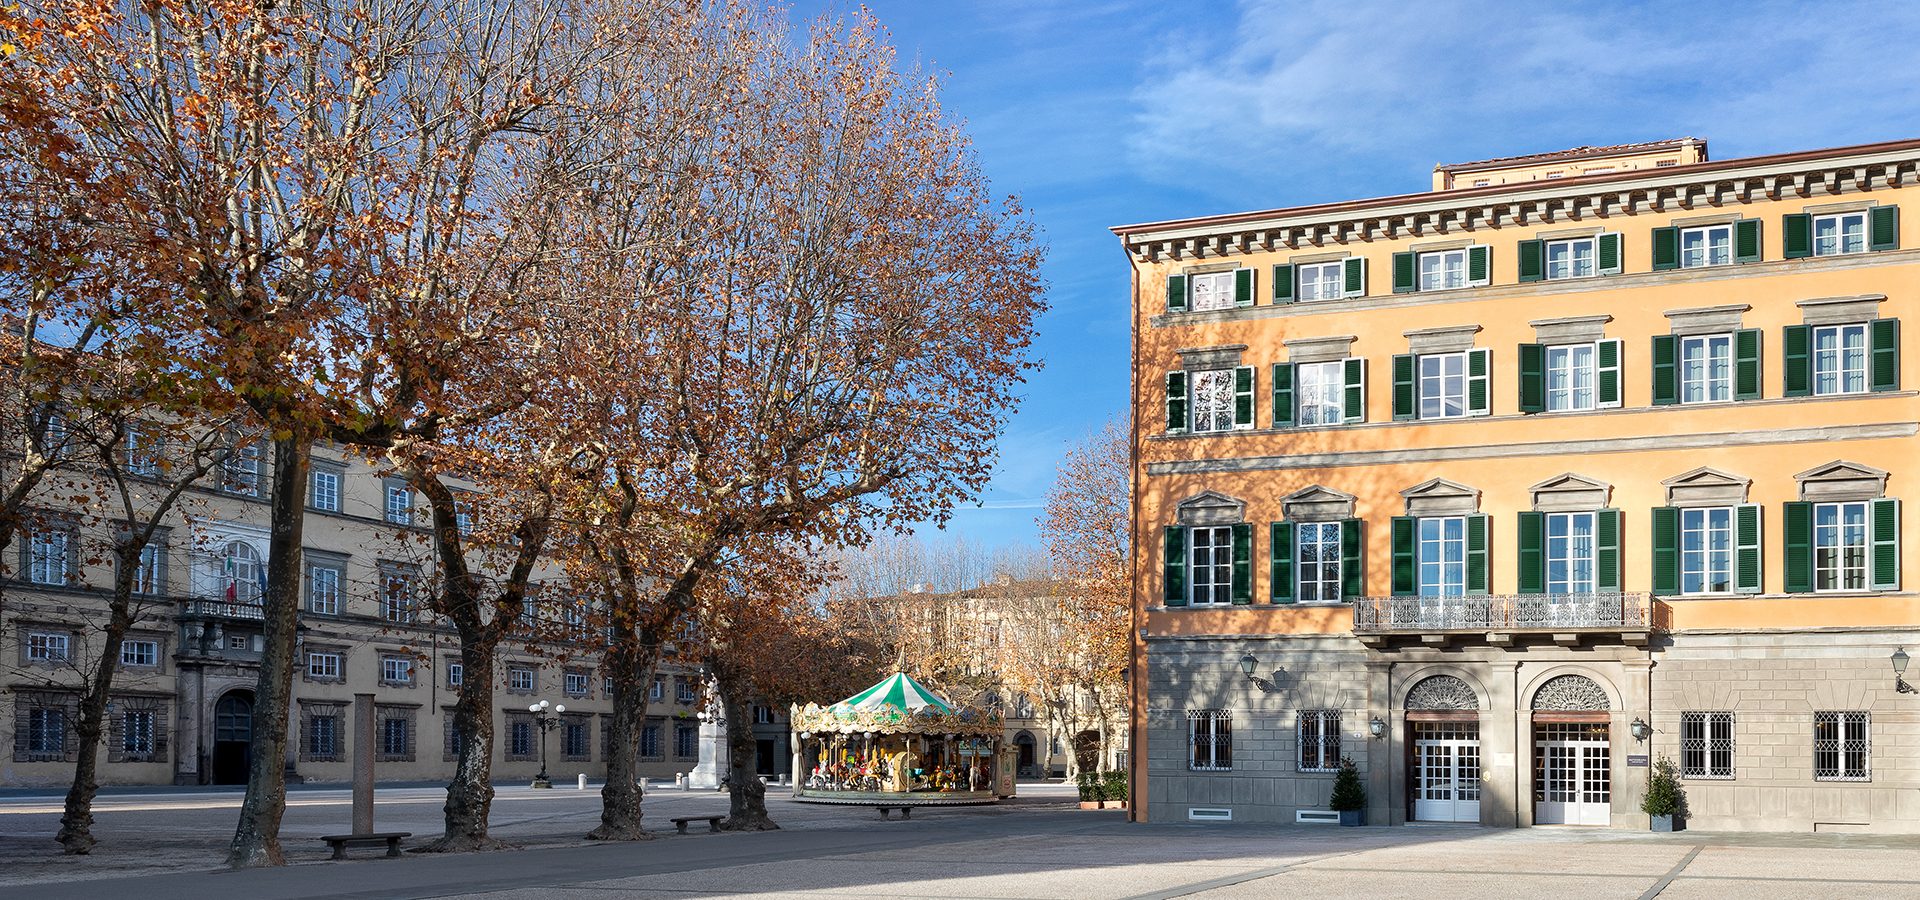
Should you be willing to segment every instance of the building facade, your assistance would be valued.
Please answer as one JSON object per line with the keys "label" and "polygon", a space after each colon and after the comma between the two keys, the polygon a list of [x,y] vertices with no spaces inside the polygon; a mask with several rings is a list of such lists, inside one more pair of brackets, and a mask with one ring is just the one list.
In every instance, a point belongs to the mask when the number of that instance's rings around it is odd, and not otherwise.
{"label": "building facade", "polygon": [[[374,694],[376,773],[381,780],[439,780],[452,777],[458,750],[451,716],[463,678],[457,635],[425,609],[431,551],[423,505],[405,484],[330,447],[314,449],[306,515],[304,572],[287,767],[290,777],[327,782],[351,781],[351,706],[357,693]],[[262,644],[260,597],[266,583],[269,459],[247,447],[184,503],[148,551],[136,580],[141,612],[123,650],[101,749],[102,784],[236,784],[246,782]],[[7,669],[11,761],[0,772],[0,785],[64,785],[72,781],[78,696],[71,688],[85,678],[113,570],[98,541],[57,508],[41,508],[19,536],[0,587],[0,611],[13,658]],[[522,641],[501,646],[496,695],[494,778],[501,783],[530,779],[546,763],[555,780],[603,776],[611,711],[608,679],[596,668],[592,636],[584,627],[581,642],[565,654],[535,652]],[[665,669],[655,678],[639,751],[642,777],[667,779],[692,770],[699,761],[697,702],[703,693],[697,674]],[[544,735],[528,707],[541,699],[567,708]],[[565,617],[578,607],[549,590],[539,614]]]}
{"label": "building facade", "polygon": [[1135,818],[1157,821],[1320,821],[1339,760],[1350,757],[1365,775],[1369,825],[1430,821],[1647,827],[1639,805],[1651,764],[1666,756],[1680,768],[1692,829],[1920,832],[1920,699],[1896,679],[1896,650],[1920,650],[1920,608],[1909,545],[1920,383],[1900,320],[1920,317],[1920,236],[1900,212],[1920,205],[1920,140],[1710,162],[1704,141],[1686,139],[1437,167],[1431,193],[1116,227],[1132,265],[1136,627],[1132,658]]}

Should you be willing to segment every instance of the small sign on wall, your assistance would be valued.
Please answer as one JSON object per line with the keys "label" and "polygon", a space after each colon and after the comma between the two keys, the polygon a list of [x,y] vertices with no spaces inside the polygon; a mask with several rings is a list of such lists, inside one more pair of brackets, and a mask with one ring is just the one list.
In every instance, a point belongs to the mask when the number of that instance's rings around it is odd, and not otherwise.
{"label": "small sign on wall", "polygon": [[1628,755],[1626,764],[1630,767],[1649,767],[1649,756],[1645,755]]}

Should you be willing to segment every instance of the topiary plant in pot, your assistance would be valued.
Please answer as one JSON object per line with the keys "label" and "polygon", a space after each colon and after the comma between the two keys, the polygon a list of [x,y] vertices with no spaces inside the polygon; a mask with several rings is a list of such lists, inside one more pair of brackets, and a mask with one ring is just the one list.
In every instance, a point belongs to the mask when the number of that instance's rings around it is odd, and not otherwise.
{"label": "topiary plant in pot", "polygon": [[1125,808],[1128,797],[1127,774],[1124,770],[1108,770],[1103,776],[1103,791],[1102,795],[1106,808]]}
{"label": "topiary plant in pot", "polygon": [[1335,777],[1329,802],[1329,808],[1340,813],[1340,824],[1344,826],[1359,826],[1365,824],[1366,793],[1357,768],[1351,758],[1343,758]]}
{"label": "topiary plant in pot", "polygon": [[1076,782],[1081,809],[1098,809],[1102,807],[1103,793],[1103,787],[1100,782],[1098,773],[1087,771],[1080,771],[1076,777]]}
{"label": "topiary plant in pot", "polygon": [[1670,758],[1662,756],[1656,760],[1641,806],[1642,811],[1651,817],[1651,830],[1658,832],[1669,832],[1677,830],[1676,821],[1684,813],[1685,799],[1677,774],[1676,767]]}

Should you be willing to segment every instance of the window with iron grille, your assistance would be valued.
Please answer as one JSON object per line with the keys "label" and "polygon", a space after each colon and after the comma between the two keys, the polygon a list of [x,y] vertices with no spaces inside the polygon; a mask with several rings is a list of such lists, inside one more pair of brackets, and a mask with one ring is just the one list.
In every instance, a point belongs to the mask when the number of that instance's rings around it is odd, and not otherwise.
{"label": "window with iron grille", "polygon": [[444,722],[443,729],[443,761],[456,761],[464,745],[464,741],[455,723],[455,712],[453,707],[443,707]]}
{"label": "window with iron grille", "polygon": [[1829,712],[1815,712],[1814,743],[1815,780],[1838,781],[1870,781],[1870,713],[1863,711]]}
{"label": "window with iron grille", "polygon": [[154,749],[155,727],[153,710],[129,710],[122,713],[122,750],[124,754],[135,754],[144,755],[151,754]]}
{"label": "window with iron grille", "polygon": [[300,733],[301,755],[302,761],[340,761],[343,757],[343,727],[345,707],[339,704],[301,702],[303,720]]}
{"label": "window with iron grille", "polygon": [[1227,710],[1188,710],[1190,732],[1190,768],[1194,770],[1223,771],[1231,769],[1231,712]]}
{"label": "window with iron grille", "polygon": [[65,711],[61,709],[35,708],[28,710],[28,724],[25,751],[37,758],[59,759],[64,752],[66,744],[65,735],[66,720]]}
{"label": "window with iron grille", "polygon": [[697,730],[694,726],[680,725],[675,727],[675,757],[682,759],[692,759],[697,758]]}
{"label": "window with iron grille", "polygon": [[1340,715],[1338,710],[1299,710],[1297,723],[1299,772],[1335,772],[1340,766]]}
{"label": "window with iron grille", "polygon": [[663,759],[662,734],[662,726],[655,724],[649,724],[642,727],[639,740],[639,757],[647,759]]}
{"label": "window with iron grille", "polygon": [[1730,779],[1735,777],[1733,716],[1732,712],[1684,712],[1682,720],[1681,773],[1683,777],[1703,779]]}
{"label": "window with iron grille", "polygon": [[533,732],[534,728],[531,717],[523,713],[511,713],[509,717],[506,752],[508,761],[531,761],[534,756]]}
{"label": "window with iron grille", "polygon": [[590,756],[590,721],[583,718],[578,720],[569,720],[564,723],[562,729],[562,754],[569,761],[588,761]]}
{"label": "window with iron grille", "polygon": [[381,723],[381,735],[380,739],[381,757],[384,761],[411,760],[410,722],[401,718],[386,718]]}
{"label": "window with iron grille", "polygon": [[106,720],[108,761],[117,763],[130,762],[164,763],[172,760],[167,751],[167,704],[164,699],[152,697],[123,697],[114,697],[114,714]]}

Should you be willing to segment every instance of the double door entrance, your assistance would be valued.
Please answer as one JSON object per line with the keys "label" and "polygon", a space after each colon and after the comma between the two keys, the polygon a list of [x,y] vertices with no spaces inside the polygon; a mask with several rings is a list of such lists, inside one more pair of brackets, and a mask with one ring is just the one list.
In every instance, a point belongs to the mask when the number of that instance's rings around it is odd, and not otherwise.
{"label": "double door entrance", "polygon": [[1481,778],[1479,725],[1477,721],[1415,721],[1409,723],[1412,728],[1413,820],[1434,822],[1480,822],[1480,784]]}
{"label": "double door entrance", "polygon": [[1609,825],[1611,807],[1609,726],[1603,723],[1557,722],[1535,722],[1534,727],[1534,820],[1536,824]]}

